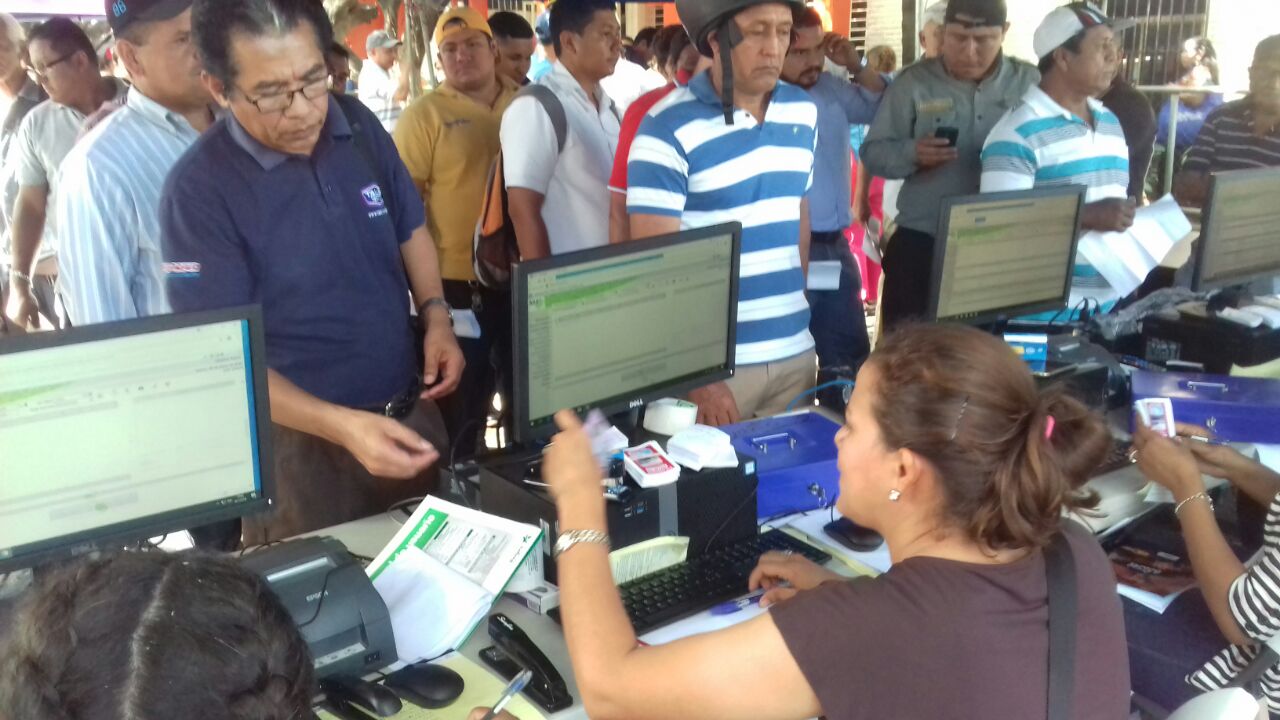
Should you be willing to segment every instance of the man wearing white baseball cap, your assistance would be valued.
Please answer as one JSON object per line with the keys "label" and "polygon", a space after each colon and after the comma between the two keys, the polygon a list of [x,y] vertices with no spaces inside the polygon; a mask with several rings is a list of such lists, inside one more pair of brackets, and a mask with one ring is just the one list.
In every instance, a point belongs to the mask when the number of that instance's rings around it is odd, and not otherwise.
{"label": "man wearing white baseball cap", "polygon": [[[1122,232],[1133,224],[1137,204],[1127,197],[1129,177],[1128,148],[1119,119],[1097,99],[1109,89],[1119,62],[1116,32],[1123,29],[1090,3],[1075,2],[1051,11],[1034,34],[1034,46],[1042,78],[997,124],[988,137],[982,155],[982,192],[997,192],[1079,184],[1088,187],[1082,222],[1085,231]],[[1072,290],[1071,308],[1088,297],[1106,308],[1120,298],[1096,270],[1078,256]]]}
{"label": "man wearing white baseball cap", "polygon": [[386,31],[380,30],[370,34],[366,40],[367,61],[363,64],[358,81],[358,98],[372,110],[389,133],[393,132],[409,93],[408,73],[395,71],[402,42]]}

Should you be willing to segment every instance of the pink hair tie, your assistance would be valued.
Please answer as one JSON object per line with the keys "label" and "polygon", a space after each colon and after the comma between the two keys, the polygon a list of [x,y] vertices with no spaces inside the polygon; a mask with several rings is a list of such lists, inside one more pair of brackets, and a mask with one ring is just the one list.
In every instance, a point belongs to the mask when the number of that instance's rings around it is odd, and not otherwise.
{"label": "pink hair tie", "polygon": [[1051,439],[1056,425],[1056,419],[1051,415],[1047,416],[1045,434],[1044,436],[1046,440]]}

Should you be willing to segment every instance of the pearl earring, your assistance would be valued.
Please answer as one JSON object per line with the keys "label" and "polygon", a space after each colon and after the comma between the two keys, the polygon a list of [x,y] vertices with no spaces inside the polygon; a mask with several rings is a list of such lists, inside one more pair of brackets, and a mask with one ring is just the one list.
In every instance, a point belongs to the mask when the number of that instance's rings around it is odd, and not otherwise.
{"label": "pearl earring", "polygon": [[889,494],[889,498],[892,502],[898,502],[901,496],[901,492],[897,489],[893,489]]}

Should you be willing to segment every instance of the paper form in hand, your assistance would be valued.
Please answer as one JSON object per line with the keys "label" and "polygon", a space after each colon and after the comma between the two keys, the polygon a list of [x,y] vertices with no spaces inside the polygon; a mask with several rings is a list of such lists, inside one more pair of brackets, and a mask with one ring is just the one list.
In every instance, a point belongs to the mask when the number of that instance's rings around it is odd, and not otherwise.
{"label": "paper form in hand", "polygon": [[[388,605],[401,661],[411,662],[435,656],[426,653],[453,649],[464,643],[540,539],[541,531],[535,527],[493,516],[428,496],[392,540],[366,568],[371,580]],[[446,616],[421,614],[425,602]],[[448,627],[430,627],[438,622]]]}
{"label": "paper form in hand", "polygon": [[1137,210],[1134,224],[1128,231],[1121,233],[1087,232],[1080,238],[1078,249],[1079,256],[1095,268],[1119,296],[1125,296],[1137,289],[1175,246],[1192,232],[1192,225],[1170,194],[1157,202]]}

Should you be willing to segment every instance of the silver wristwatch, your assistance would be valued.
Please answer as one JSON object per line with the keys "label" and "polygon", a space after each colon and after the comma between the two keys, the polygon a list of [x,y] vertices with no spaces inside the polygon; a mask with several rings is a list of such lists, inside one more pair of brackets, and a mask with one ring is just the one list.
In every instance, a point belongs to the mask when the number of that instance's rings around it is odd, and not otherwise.
{"label": "silver wristwatch", "polygon": [[607,533],[594,530],[571,530],[562,533],[558,536],[554,548],[553,557],[558,558],[576,544],[583,543],[588,543],[604,545],[607,551],[612,547]]}

